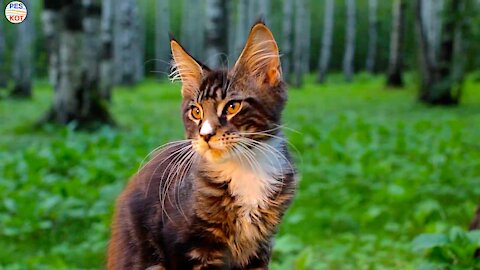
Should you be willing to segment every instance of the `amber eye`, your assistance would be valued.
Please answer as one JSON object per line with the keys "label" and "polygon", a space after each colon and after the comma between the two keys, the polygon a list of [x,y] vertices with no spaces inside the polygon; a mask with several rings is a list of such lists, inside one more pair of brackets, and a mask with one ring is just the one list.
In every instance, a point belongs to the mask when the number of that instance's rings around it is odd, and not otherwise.
{"label": "amber eye", "polygon": [[194,119],[196,120],[200,120],[202,117],[202,113],[201,109],[197,106],[192,106],[191,110],[191,114]]}
{"label": "amber eye", "polygon": [[231,101],[233,102],[229,102],[226,106],[226,113],[231,115],[236,113],[240,110],[241,106],[241,102],[237,101]]}

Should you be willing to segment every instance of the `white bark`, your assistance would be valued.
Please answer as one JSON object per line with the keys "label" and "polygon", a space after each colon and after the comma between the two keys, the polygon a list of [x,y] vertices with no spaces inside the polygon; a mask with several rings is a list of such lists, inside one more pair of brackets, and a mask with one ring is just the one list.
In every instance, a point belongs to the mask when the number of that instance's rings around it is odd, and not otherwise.
{"label": "white bark", "polygon": [[85,90],[90,92],[90,94],[95,95],[99,92],[100,78],[100,54],[102,49],[101,34],[101,0],[82,0],[84,7],[86,11],[82,21],[83,27],[83,55],[82,59],[84,72],[83,78],[83,82]]}
{"label": "white bark", "polygon": [[249,27],[258,20],[259,16],[258,9],[258,4],[257,0],[247,0],[248,2],[248,27]]}
{"label": "white bark", "polygon": [[281,59],[282,63],[282,71],[284,80],[290,81],[290,75],[292,67],[292,42],[293,34],[292,30],[293,14],[293,0],[284,0],[283,5],[283,15],[282,36],[282,40],[280,50],[282,57]]}
{"label": "white bark", "polygon": [[378,9],[378,0],[369,0],[368,5],[369,3],[369,22],[368,43],[368,47],[366,63],[366,70],[371,73],[374,73],[375,69],[375,65],[377,52],[378,28],[378,15],[377,17]]}
{"label": "white bark", "polygon": [[[111,119],[99,89],[101,53],[102,41],[100,33],[101,25],[100,21],[102,6],[100,0],[79,0],[59,5],[50,1],[43,2],[50,7],[44,11],[43,17],[46,34],[52,38],[48,44],[50,54],[56,57],[55,61],[49,63],[57,65],[50,70],[54,70],[53,85],[55,90],[54,103],[45,120],[63,124],[67,124],[74,121],[80,126],[88,126],[93,123],[106,122],[111,124]],[[78,16],[81,11],[84,16]],[[47,23],[54,23],[48,26]]]}
{"label": "white bark", "polygon": [[6,48],[6,41],[4,27],[4,22],[3,17],[0,21],[0,64],[1,62],[0,66],[0,87],[6,87],[7,85],[7,77],[4,75],[8,72],[6,72],[5,56]]}
{"label": "white bark", "polygon": [[235,57],[238,57],[240,54],[246,41],[248,35],[249,23],[248,9],[250,0],[239,0],[238,3],[238,9],[236,30],[235,37],[236,35],[235,42]]}
{"label": "white bark", "polygon": [[269,24],[270,20],[269,21],[270,11],[270,0],[260,0],[259,3],[259,16],[263,17],[263,20],[264,18],[266,24]]}
{"label": "white bark", "polygon": [[194,43],[192,45],[191,51],[192,55],[199,59],[205,59],[205,32],[206,10],[206,0],[196,0],[195,3],[197,8],[194,8],[193,11],[194,12],[191,19],[192,31],[192,35]]}
{"label": "white bark", "polygon": [[183,47],[192,55],[197,59],[203,59],[205,55],[204,56],[205,30],[205,0],[185,0],[184,3],[182,16],[181,29],[180,41]]}
{"label": "white bark", "polygon": [[300,87],[303,83],[303,77],[305,69],[304,64],[306,55],[305,46],[306,42],[305,19],[307,15],[307,4],[306,0],[297,0],[295,3],[295,36],[293,56],[294,72],[294,78],[293,83],[296,87]]}
{"label": "white bark", "polygon": [[236,33],[236,29],[237,25],[236,22],[235,1],[228,1],[227,6],[229,16],[228,17],[228,63],[230,68],[235,62],[236,57],[235,53],[236,49],[235,50]]}
{"label": "white bark", "polygon": [[334,0],[326,0],[325,2],[324,25],[322,39],[320,56],[319,63],[319,70],[317,78],[317,82],[323,83],[327,74],[330,60],[331,56],[331,51],[333,35],[334,9]]}
{"label": "white bark", "polygon": [[136,0],[123,0],[115,3],[115,14],[114,41],[115,75],[115,82],[119,84],[125,84],[130,85],[138,82],[143,77],[144,61],[143,49],[144,39],[144,34],[140,17],[140,11]]}
{"label": "white bark", "polygon": [[62,24],[61,15],[59,10],[47,9],[42,10],[42,22],[44,37],[46,41],[46,44],[48,56],[48,74],[50,83],[54,86],[57,84],[59,73],[58,66],[59,39],[59,35]]}
{"label": "white bark", "polygon": [[303,47],[304,55],[303,68],[303,72],[305,73],[309,73],[310,71],[310,60],[311,38],[311,15],[309,5],[309,1],[305,1],[305,11],[306,13],[304,17],[303,26],[305,34],[304,33]]}
{"label": "white bark", "polygon": [[428,52],[428,56],[431,62],[435,64],[437,63],[437,60],[441,42],[440,43],[442,28],[442,14],[445,3],[445,0],[422,0],[423,7],[421,13],[422,11],[422,21],[426,36],[426,41],[431,50]]}
{"label": "white bark", "polygon": [[102,7],[101,30],[100,34],[101,40],[100,71],[100,94],[104,99],[110,100],[111,96],[112,88],[114,83],[113,78],[114,74],[113,51],[113,45],[114,39],[113,35],[114,17],[114,0],[102,0]]}
{"label": "white bark", "polygon": [[81,106],[80,101],[81,96],[83,68],[78,64],[83,62],[83,42],[82,33],[79,31],[74,31],[66,30],[60,32],[59,36],[58,75],[58,80],[54,98],[55,121],[59,123],[68,123],[75,119],[79,112]]}
{"label": "white bark", "polygon": [[206,11],[206,40],[205,46],[206,58],[206,62],[208,66],[213,68],[224,67],[227,65],[228,37],[227,28],[228,30],[228,17],[226,5],[227,5],[226,0],[207,0]]}
{"label": "white bark", "polygon": [[[31,97],[32,88],[33,46],[32,48],[34,37],[34,23],[33,12],[31,12],[23,22],[17,25],[15,33],[16,36],[13,59],[12,63],[13,65],[12,71],[13,75],[14,87],[11,93],[12,96]],[[23,3],[29,8],[33,9],[30,0],[24,0]]]}
{"label": "white bark", "polygon": [[[194,28],[195,21],[199,18],[193,18],[196,9],[200,8],[195,5],[195,0],[184,0],[183,2],[182,15],[181,26],[180,41],[183,47],[187,50],[192,54],[194,49],[192,48],[195,43],[194,38],[194,34],[195,26]],[[159,0],[160,2],[164,2],[164,0]]]}
{"label": "white bark", "polygon": [[402,70],[402,46],[404,33],[405,21],[405,16],[404,12],[405,4],[404,0],[395,0],[393,4],[392,11],[393,18],[392,23],[392,27],[390,41],[390,47],[389,64],[387,78],[387,85],[394,86],[398,87],[403,85]]}
{"label": "white bark", "polygon": [[343,71],[347,82],[351,82],[353,80],[354,72],[354,61],[355,45],[356,23],[355,0],[346,0],[346,7],[347,11],[346,22],[346,28],[345,49],[343,61]]}
{"label": "white bark", "polygon": [[168,76],[169,72],[170,62],[169,64],[170,53],[169,46],[170,48],[169,41],[170,21],[169,6],[168,1],[162,0],[156,0],[156,12],[155,39],[155,67],[157,75],[162,78]]}

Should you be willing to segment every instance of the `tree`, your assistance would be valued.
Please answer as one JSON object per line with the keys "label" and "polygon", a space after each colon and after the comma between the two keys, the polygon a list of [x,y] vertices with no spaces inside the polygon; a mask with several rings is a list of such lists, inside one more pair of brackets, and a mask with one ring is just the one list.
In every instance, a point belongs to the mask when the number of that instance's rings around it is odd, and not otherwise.
{"label": "tree", "polygon": [[234,60],[236,56],[236,42],[237,34],[236,36],[237,19],[236,14],[236,10],[235,1],[228,1],[227,6],[229,17],[228,28],[228,48],[229,66],[232,66]]}
{"label": "tree", "polygon": [[164,77],[169,74],[170,62],[169,64],[170,52],[170,45],[168,33],[170,29],[170,25],[169,6],[168,1],[162,0],[156,0],[156,16],[155,37],[156,71],[159,77]]}
{"label": "tree", "polygon": [[346,25],[345,48],[343,62],[343,70],[345,78],[347,82],[351,82],[353,80],[354,70],[354,59],[355,47],[356,29],[355,0],[346,0],[346,9],[347,9]]}
{"label": "tree", "polygon": [[[476,213],[474,218],[470,224],[469,229],[472,230],[480,230],[480,206],[477,207]],[[475,254],[474,254],[476,258],[480,258],[480,248],[476,250]]]}
{"label": "tree", "polygon": [[[75,0],[67,2],[61,2],[54,0],[44,0],[44,26],[49,37],[50,41],[55,40],[57,46],[50,46],[50,53],[56,55],[56,60],[50,63],[58,66],[51,68],[54,72],[53,80],[54,90],[54,102],[44,121],[66,124],[76,122],[79,128],[92,127],[99,123],[113,123],[107,108],[107,101],[100,95],[99,86],[99,54],[101,45],[100,34],[100,17],[102,8],[100,0],[87,1]],[[51,22],[58,22],[58,25],[46,25]],[[52,29],[56,29],[56,33],[48,32]]]}
{"label": "tree", "polygon": [[114,0],[102,0],[102,12],[101,27],[100,34],[101,38],[100,71],[100,96],[107,100],[111,100],[111,94],[114,83],[112,76],[114,72],[114,68],[113,45],[114,39],[113,35],[114,19]]}
{"label": "tree", "polygon": [[369,8],[369,21],[368,44],[367,53],[366,66],[366,70],[371,73],[374,73],[375,69],[376,54],[377,50],[378,30],[378,18],[377,14],[378,6],[378,0],[368,0]]}
{"label": "tree", "polygon": [[237,22],[236,26],[235,41],[235,57],[239,55],[241,52],[246,41],[248,33],[250,21],[249,23],[249,19],[248,12],[249,8],[250,0],[239,0],[238,3]]}
{"label": "tree", "polygon": [[305,61],[309,61],[306,58],[306,45],[309,41],[307,36],[306,25],[307,11],[308,9],[306,0],[295,0],[295,37],[294,42],[293,61],[294,71],[293,84],[297,87],[302,86],[303,82],[303,77],[305,70]]}
{"label": "tree", "polygon": [[304,36],[304,52],[303,71],[305,73],[309,73],[310,71],[310,61],[311,39],[311,16],[310,12],[309,1],[305,1],[305,12],[306,12],[305,16],[303,20]]}
{"label": "tree", "polygon": [[284,80],[288,82],[290,81],[290,76],[292,65],[292,43],[293,33],[292,29],[293,15],[293,0],[284,0],[283,5],[283,18],[282,33],[281,50],[281,54],[283,55],[281,59],[282,63],[282,71]]}
{"label": "tree", "polygon": [[216,68],[226,65],[222,56],[226,56],[228,52],[228,23],[227,0],[207,0],[206,11],[206,36],[205,40],[206,62],[209,67]]}
{"label": "tree", "polygon": [[46,42],[46,47],[48,55],[48,71],[49,81],[55,88],[58,80],[59,72],[59,48],[60,30],[63,24],[61,21],[61,13],[62,5],[60,1],[48,0],[44,0],[44,7],[41,15],[42,19],[42,24],[44,37]]}
{"label": "tree", "polygon": [[[4,18],[0,19],[0,63],[5,63],[6,58],[5,56],[6,48],[5,33],[3,27],[3,19]],[[4,64],[0,64],[0,88],[2,87],[6,87],[7,85],[7,79],[5,75],[7,73],[5,69],[6,65]]]}
{"label": "tree", "polygon": [[389,63],[387,77],[387,85],[393,87],[403,87],[403,79],[402,75],[403,71],[403,41],[405,29],[405,12],[406,4],[404,0],[395,0],[393,3],[393,12],[392,29],[390,39],[390,50]]}
{"label": "tree", "polygon": [[145,34],[143,30],[143,24],[141,20],[140,11],[138,4],[136,0],[125,0],[121,1],[115,1],[114,32],[114,55],[116,71],[115,72],[115,83],[120,84],[131,85],[136,83],[143,78],[144,68],[144,38]]}
{"label": "tree", "polygon": [[269,21],[270,9],[270,0],[263,0],[259,1],[259,16],[262,16],[266,24],[268,24],[270,20]]}
{"label": "tree", "polygon": [[416,28],[419,52],[420,64],[420,91],[419,98],[422,102],[434,105],[453,105],[459,103],[462,90],[463,74],[463,60],[461,55],[462,45],[462,29],[463,23],[462,14],[464,1],[459,0],[446,0],[445,7],[443,10],[443,20],[440,19],[440,26],[437,26],[439,30],[436,32],[426,26],[435,24],[427,15],[429,10],[426,5],[433,4],[438,5],[440,1],[426,0],[416,0],[415,5]]}
{"label": "tree", "polygon": [[[32,47],[34,38],[33,13],[32,11],[23,22],[17,25],[15,33],[16,39],[12,64],[13,64],[12,72],[14,85],[10,95],[14,97],[31,97],[32,93],[32,76],[33,58]],[[24,3],[27,7],[31,8],[31,0],[25,0]]]}
{"label": "tree", "polygon": [[320,83],[324,83],[329,64],[331,56],[331,49],[332,45],[334,20],[333,21],[334,15],[334,0],[325,0],[324,24],[322,38],[320,55],[320,59],[318,61],[318,70],[317,81]]}
{"label": "tree", "polygon": [[[188,50],[192,54],[196,56],[194,57],[199,57],[198,54],[199,53],[197,47],[199,43],[195,38],[196,31],[198,31],[196,25],[203,24],[198,22],[200,19],[197,14],[202,8],[198,0],[184,0],[183,5],[181,25],[181,30],[180,37],[182,42],[182,46]],[[197,8],[191,8],[195,6]],[[160,1],[161,2],[167,2],[165,1]]]}

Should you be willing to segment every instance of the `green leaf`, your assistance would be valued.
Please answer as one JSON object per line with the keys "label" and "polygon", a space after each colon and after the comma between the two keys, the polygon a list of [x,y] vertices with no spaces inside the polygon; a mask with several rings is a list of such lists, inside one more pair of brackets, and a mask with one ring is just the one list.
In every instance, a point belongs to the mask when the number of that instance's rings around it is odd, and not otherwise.
{"label": "green leaf", "polygon": [[449,243],[449,240],[447,236],[443,234],[421,234],[414,239],[412,243],[414,252],[415,251],[421,251],[426,249],[430,249],[434,247],[440,247],[445,245]]}

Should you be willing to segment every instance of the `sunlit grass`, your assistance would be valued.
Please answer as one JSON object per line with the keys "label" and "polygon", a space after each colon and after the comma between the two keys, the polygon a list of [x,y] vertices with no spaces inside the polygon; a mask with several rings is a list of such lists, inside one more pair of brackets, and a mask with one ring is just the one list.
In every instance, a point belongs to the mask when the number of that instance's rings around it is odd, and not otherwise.
{"label": "sunlit grass", "polygon": [[[480,84],[467,82],[462,106],[452,108],[428,107],[416,102],[414,86],[409,85],[406,90],[385,90],[382,78],[359,75],[354,84],[343,83],[340,76],[332,76],[328,84],[321,86],[314,84],[311,76],[302,90],[291,89],[284,119],[287,135],[296,150],[292,148],[301,175],[300,190],[280,229],[272,269],[418,269],[422,256],[412,251],[411,242],[416,235],[425,232],[447,232],[451,226],[466,227],[480,196],[480,92]],[[112,208],[116,196],[150,150],[159,145],[183,136],[179,107],[179,86],[149,80],[133,88],[118,88],[113,95],[112,112],[118,124],[118,128],[105,128],[93,133],[73,132],[72,127],[62,128],[51,126],[36,131],[30,128],[49,107],[52,93],[46,82],[37,82],[32,101],[0,100],[0,269],[98,269],[103,267]]]}

